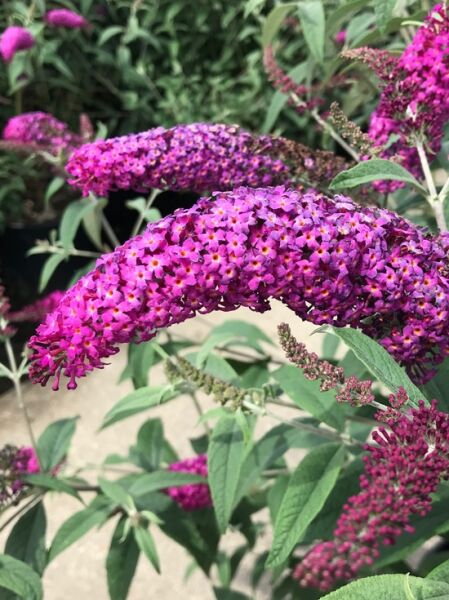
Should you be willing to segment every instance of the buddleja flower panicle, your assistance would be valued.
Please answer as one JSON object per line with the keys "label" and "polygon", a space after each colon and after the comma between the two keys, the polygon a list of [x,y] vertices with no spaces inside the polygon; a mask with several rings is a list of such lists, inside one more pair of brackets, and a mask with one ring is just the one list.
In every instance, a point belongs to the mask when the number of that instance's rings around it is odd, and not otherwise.
{"label": "buddleja flower panicle", "polygon": [[7,63],[11,62],[17,52],[30,49],[36,44],[35,39],[31,32],[25,28],[18,26],[8,26],[3,32],[0,38],[0,54],[4,62]]}
{"label": "buddleja flower panicle", "polygon": [[31,151],[43,150],[56,155],[62,152],[68,154],[81,144],[82,140],[80,136],[72,132],[67,124],[57,119],[52,115],[48,113],[39,111],[35,112],[23,113],[9,119],[3,131],[2,138],[7,142],[18,145],[20,150],[28,146]]}
{"label": "buddleja flower panicle", "polygon": [[[432,8],[423,25],[419,28],[411,43],[397,60],[396,66],[389,70],[379,103],[371,118],[369,134],[374,143],[379,146],[387,146],[382,153],[383,158],[399,157],[402,165],[419,178],[423,176],[416,146],[417,141],[425,143],[429,152],[434,155],[440,150],[445,125],[449,119],[449,16],[445,4],[440,4]],[[381,191],[392,191],[403,185],[397,182],[381,182],[376,187]]]}
{"label": "buddleja flower panicle", "polygon": [[418,408],[412,408],[408,414],[399,414],[388,430],[382,426],[371,435],[378,446],[366,446],[368,454],[365,458],[365,472],[360,478],[361,491],[348,500],[339,519],[331,541],[320,542],[310,550],[296,569],[293,576],[304,586],[316,587],[326,592],[339,582],[354,578],[361,569],[372,564],[379,555],[381,545],[393,545],[401,534],[415,531],[410,520],[413,515],[423,517],[431,510],[431,494],[435,492],[440,482],[449,478],[449,415],[438,410],[435,400],[429,408],[422,401]]}
{"label": "buddleja flower panicle", "polygon": [[50,377],[56,377],[56,386],[62,372],[68,377],[70,387],[75,387],[76,379],[103,365],[103,360],[118,352],[117,344],[151,339],[158,330],[193,317],[197,312],[230,311],[244,305],[260,313],[270,309],[269,299],[280,299],[300,317],[316,324],[350,325],[361,328],[385,347],[415,375],[422,375],[425,370],[442,361],[449,352],[449,280],[444,274],[449,246],[449,234],[434,238],[425,231],[388,210],[356,206],[349,198],[338,196],[332,199],[313,191],[304,193],[280,187],[255,189],[243,188],[201,199],[190,210],[180,210],[147,227],[146,231],[98,260],[95,269],[79,280],[63,297],[56,310],[48,315],[30,342],[33,352],[30,374],[33,380],[45,384]]}

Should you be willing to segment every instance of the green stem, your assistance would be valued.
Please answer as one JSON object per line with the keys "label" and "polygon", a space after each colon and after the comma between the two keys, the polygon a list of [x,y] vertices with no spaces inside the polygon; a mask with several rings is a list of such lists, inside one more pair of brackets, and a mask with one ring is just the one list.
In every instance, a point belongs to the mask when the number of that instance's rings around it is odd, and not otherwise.
{"label": "green stem", "polygon": [[258,406],[247,400],[243,401],[244,406],[256,414],[264,414],[278,421],[291,427],[302,431],[306,431],[315,435],[334,441],[338,441],[346,444],[364,447],[364,443],[345,434],[340,434],[329,430],[318,428],[312,425],[306,424],[299,421],[289,420],[282,417],[265,408]]}
{"label": "green stem", "polygon": [[22,94],[22,90],[20,89],[15,92],[14,100],[15,104],[15,114],[18,115],[22,113],[23,111],[23,107],[22,98],[23,100]]}
{"label": "green stem", "polygon": [[29,437],[39,463],[40,465],[40,460],[38,454],[36,440],[34,434],[30,417],[23,397],[22,388],[20,380],[20,374],[17,368],[17,365],[12,346],[9,338],[6,338],[4,343],[11,371],[13,375],[12,381],[14,385],[16,398],[18,406],[23,415]]}
{"label": "green stem", "polygon": [[112,227],[106,217],[103,211],[101,211],[101,223],[103,228],[113,247],[114,248],[121,245],[121,244],[114,231]]}
{"label": "green stem", "polygon": [[442,232],[447,231],[447,225],[444,213],[444,201],[449,188],[449,183],[447,180],[446,182],[439,194],[438,194],[427,157],[422,141],[417,141],[416,146],[427,187],[429,193],[427,199],[434,213],[438,228]]}
{"label": "green stem", "polygon": [[145,217],[145,213],[150,209],[153,203],[160,191],[157,189],[153,189],[150,194],[146,203],[145,208],[139,215],[134,225],[131,236],[132,237],[136,236],[139,232]]}

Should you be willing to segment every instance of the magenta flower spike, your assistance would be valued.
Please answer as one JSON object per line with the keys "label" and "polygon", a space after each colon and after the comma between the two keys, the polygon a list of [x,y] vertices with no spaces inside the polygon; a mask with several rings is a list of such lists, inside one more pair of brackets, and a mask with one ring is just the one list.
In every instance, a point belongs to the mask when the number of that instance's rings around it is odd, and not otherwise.
{"label": "magenta flower spike", "polygon": [[[381,146],[391,143],[381,156],[387,158],[397,155],[402,159],[402,165],[418,177],[422,177],[421,167],[415,145],[418,139],[426,143],[426,147],[435,154],[440,150],[445,125],[449,118],[449,18],[447,10],[442,3],[433,8],[427,17],[424,24],[417,32],[411,44],[407,47],[386,79],[379,103],[371,119],[369,134],[375,144]],[[377,187],[382,191],[392,191],[403,185],[397,182],[380,182]]]}
{"label": "magenta flower spike", "polygon": [[369,455],[364,457],[366,471],[360,478],[361,491],[348,500],[338,521],[332,540],[318,543],[305,556],[294,572],[293,577],[306,587],[310,586],[326,591],[332,588],[336,583],[354,578],[360,569],[373,563],[378,556],[382,545],[392,545],[401,534],[414,531],[409,519],[414,515],[423,517],[431,510],[431,494],[436,491],[440,481],[449,478],[449,415],[437,410],[435,400],[430,408],[422,404],[417,408],[413,408],[408,415],[402,415],[386,429],[381,427],[373,433],[373,439],[379,446],[366,446]]}
{"label": "magenta flower spike", "polygon": [[82,28],[88,25],[88,21],[81,15],[69,9],[61,8],[63,9],[54,9],[47,12],[45,18],[46,23],[54,27],[62,28],[77,29]]}
{"label": "magenta flower spike", "polygon": [[7,63],[11,62],[17,52],[32,48],[35,44],[35,39],[31,33],[25,28],[18,26],[10,26],[5,29],[0,38],[0,54],[4,62]]}
{"label": "magenta flower spike", "polygon": [[118,352],[118,344],[149,340],[161,329],[194,317],[197,312],[231,311],[243,305],[261,313],[270,308],[269,299],[278,299],[287,305],[301,318],[316,324],[353,325],[377,340],[414,375],[430,377],[432,372],[424,372],[443,360],[449,352],[449,281],[446,270],[449,235],[435,237],[388,210],[360,207],[347,197],[337,196],[333,199],[313,191],[304,193],[280,187],[254,189],[244,188],[202,199],[190,210],[180,210],[147,227],[145,232],[100,258],[94,270],[83,277],[64,295],[56,309],[48,315],[29,342],[32,350],[30,377],[44,385],[52,377],[57,390],[61,373],[69,379],[68,388],[76,388],[76,380],[94,369],[104,366],[104,360]]}
{"label": "magenta flower spike", "polygon": [[9,119],[3,131],[2,137],[4,141],[12,143],[22,147],[29,146],[35,150],[44,150],[56,154],[62,151],[69,153],[83,142],[80,136],[70,131],[69,126],[65,123],[57,119],[53,115],[42,112],[30,112],[18,115]]}
{"label": "magenta flower spike", "polygon": [[70,157],[67,166],[71,184],[81,189],[85,196],[90,192],[103,196],[112,190],[127,189],[144,192],[154,189],[188,190],[200,193],[213,190],[228,190],[241,185],[256,187],[288,182],[291,178],[291,168],[278,157],[280,153],[278,146],[284,145],[284,140],[265,136],[256,136],[238,127],[218,124],[197,123],[188,125],[178,125],[168,130],[160,127],[140,133],[98,141],[82,146]]}

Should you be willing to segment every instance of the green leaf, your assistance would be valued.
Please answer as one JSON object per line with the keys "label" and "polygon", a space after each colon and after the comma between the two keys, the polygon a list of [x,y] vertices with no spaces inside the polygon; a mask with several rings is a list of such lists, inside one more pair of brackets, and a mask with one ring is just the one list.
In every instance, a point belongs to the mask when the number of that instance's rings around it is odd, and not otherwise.
{"label": "green leaf", "polygon": [[272,340],[256,326],[242,321],[233,321],[228,321],[212,330],[204,343],[200,348],[197,355],[197,366],[202,366],[210,353],[216,346],[243,345],[250,346],[263,355],[264,351],[259,342],[264,342],[269,344],[273,344]]}
{"label": "green leaf", "polygon": [[163,448],[164,435],[162,423],[160,419],[150,419],[141,426],[138,433],[136,449],[140,456],[140,461],[144,468],[146,468],[150,470],[158,468],[160,464]]}
{"label": "green leaf", "polygon": [[162,489],[174,486],[178,486],[196,483],[206,483],[205,479],[199,475],[172,471],[161,470],[146,474],[139,475],[132,484],[129,489],[130,494],[134,496],[140,496]]}
{"label": "green leaf", "polygon": [[427,574],[426,579],[429,579],[433,580],[442,581],[449,584],[449,559],[440,564]]}
{"label": "green leaf", "polygon": [[332,333],[337,336],[353,351],[356,356],[378,380],[390,389],[395,394],[399,387],[403,387],[406,391],[410,399],[410,404],[414,406],[418,406],[419,401],[423,399],[423,394],[417,386],[415,386],[406,373],[403,367],[397,364],[391,355],[378,343],[359,330],[350,328],[340,328],[327,326],[323,329]]}
{"label": "green leaf", "polygon": [[391,19],[393,12],[397,3],[397,0],[375,0],[373,4],[376,17],[377,26],[382,34],[385,34],[389,20]]}
{"label": "green leaf", "polygon": [[97,209],[97,203],[87,198],[83,198],[83,199],[75,201],[68,205],[63,214],[59,229],[59,236],[64,249],[68,252],[73,246],[73,241],[77,231],[85,215]]}
{"label": "green leaf", "polygon": [[240,473],[245,453],[245,446],[240,426],[234,418],[225,415],[218,422],[214,428],[208,450],[208,476],[215,513],[220,531],[225,532],[235,504]]}
{"label": "green leaf", "polygon": [[232,590],[228,588],[222,588],[214,587],[213,589],[217,600],[251,600],[249,596],[240,592]]}
{"label": "green leaf", "polygon": [[330,189],[335,191],[354,188],[355,187],[367,183],[380,180],[389,180],[402,181],[410,184],[420,191],[425,193],[425,189],[405,168],[398,164],[384,159],[370,159],[372,160],[362,162],[350,169],[339,173],[333,180],[330,185]]}
{"label": "green leaf", "polygon": [[449,594],[449,585],[442,582],[436,582],[406,575],[380,575],[365,578],[351,583],[333,592],[322,597],[321,600],[374,600],[410,600],[410,594],[407,589],[416,597],[416,600],[445,600]]}
{"label": "green leaf", "polygon": [[197,563],[204,572],[208,574],[211,566],[215,560],[219,539],[215,516],[212,510],[193,511],[188,514],[173,502],[167,502],[167,508],[163,512],[159,512],[158,515],[163,520],[163,524],[160,525],[160,529],[169,537],[185,548],[194,558]]}
{"label": "green leaf", "polygon": [[99,478],[98,481],[100,487],[104,494],[109,498],[116,504],[121,507],[128,512],[134,512],[136,509],[132,498],[128,492],[118,483],[114,481],[106,480],[102,478]]}
{"label": "green leaf", "polygon": [[262,46],[265,47],[270,45],[286,17],[290,12],[296,8],[296,3],[288,3],[276,7],[270,12],[265,21],[262,30]]}
{"label": "green leaf", "polygon": [[49,201],[54,195],[56,193],[62,188],[65,183],[65,179],[61,177],[54,177],[49,184],[46,190],[44,198],[45,205],[48,206]]}
{"label": "green leaf", "polygon": [[54,558],[78,540],[94,527],[99,526],[106,521],[113,507],[109,500],[105,500],[104,496],[98,496],[88,507],[74,514],[62,524],[56,533],[49,551],[49,561],[53,560]]}
{"label": "green leaf", "polygon": [[98,46],[102,46],[103,45],[110,39],[114,36],[122,33],[123,31],[123,27],[119,26],[110,26],[103,30],[100,35],[98,39]]}
{"label": "green leaf", "polygon": [[63,460],[67,453],[73,436],[75,432],[77,417],[59,420],[50,424],[41,435],[37,443],[37,450],[41,467],[43,471],[50,471],[58,465]]}
{"label": "green leaf", "polygon": [[323,341],[322,358],[326,360],[334,359],[337,350],[339,345],[339,341],[337,337],[331,334],[326,334]]}
{"label": "green leaf", "polygon": [[142,527],[139,526],[134,529],[134,536],[138,546],[148,559],[158,573],[160,573],[160,562],[155,543],[152,535],[150,531]]}
{"label": "green leaf", "polygon": [[363,463],[361,459],[357,459],[352,462],[341,471],[335,485],[320,512],[310,524],[304,536],[303,543],[313,543],[316,539],[324,540],[331,539],[338,519],[341,516],[344,505],[350,496],[357,494],[360,490],[359,478],[364,469]]}
{"label": "green leaf", "polygon": [[323,63],[324,57],[325,27],[325,15],[323,5],[321,0],[307,0],[298,4],[298,12],[304,37],[311,54],[318,63]]}
{"label": "green leaf", "polygon": [[[291,448],[299,448],[308,447],[309,443],[308,438],[310,434],[287,425],[281,424],[268,431],[254,446],[243,462],[238,486],[237,503],[257,481],[265,470],[272,465]],[[323,438],[316,438],[314,435],[316,441],[321,442]]]}
{"label": "green leaf", "polygon": [[431,537],[435,535],[439,535],[449,531],[449,516],[447,510],[448,496],[447,494],[440,499],[433,501],[431,511],[424,520],[422,517],[412,517],[411,524],[415,530],[412,534],[405,533],[397,539],[396,543],[392,546],[382,548],[380,557],[375,561],[376,568],[382,568],[407,558],[413,552],[419,548]]}
{"label": "green leaf", "polygon": [[126,600],[128,593],[136,568],[139,555],[139,548],[131,531],[123,538],[127,518],[124,517],[119,520],[114,532],[106,561],[107,579],[110,600]]}
{"label": "green leaf", "polygon": [[334,428],[341,430],[344,425],[344,411],[337,403],[335,399],[335,393],[331,391],[325,392],[321,392],[317,383],[306,379],[302,371],[296,367],[289,365],[284,365],[271,374],[284,391],[298,406],[312,415],[320,421],[324,422]]}
{"label": "green leaf", "polygon": [[273,542],[267,562],[267,566],[274,567],[281,564],[290,554],[294,548],[301,540],[308,526],[320,511],[336,482],[345,457],[345,449],[337,444],[326,444],[314,449],[301,461],[290,480],[277,515]]}
{"label": "green leaf", "polygon": [[132,379],[135,390],[149,385],[149,369],[153,366],[158,355],[155,354],[153,342],[152,341],[140,344],[130,344],[128,351],[128,359],[129,375]]}
{"label": "green leaf", "polygon": [[110,411],[106,415],[100,428],[103,429],[117,422],[148,409],[162,404],[178,396],[179,393],[174,386],[170,386],[147,387],[141,388],[129,394],[116,403]]}
{"label": "green leaf", "polygon": [[0,588],[8,590],[16,594],[25,600],[41,600],[43,596],[42,584],[38,575],[30,566],[10,556],[0,554]]}
{"label": "green leaf", "polygon": [[449,412],[449,392],[447,384],[449,380],[449,359],[446,359],[442,364],[437,367],[437,374],[428,382],[420,387],[424,394],[428,400],[436,399],[438,402],[439,408],[445,412]]}
{"label": "green leaf", "polygon": [[102,232],[101,213],[107,203],[107,199],[99,198],[96,203],[95,209],[91,211],[87,211],[82,218],[82,225],[88,237],[99,250],[103,250],[102,237],[101,230]]}
{"label": "green leaf", "polygon": [[80,500],[81,499],[78,493],[71,485],[61,478],[57,478],[47,474],[41,473],[29,474],[22,479],[33,486],[39,487],[45,490],[54,491],[70,495]]}
{"label": "green leaf", "polygon": [[46,519],[45,510],[42,502],[39,502],[18,519],[10,533],[6,542],[5,549],[6,554],[24,562],[34,569],[37,573],[42,574],[47,563],[45,542],[46,524]]}
{"label": "green leaf", "polygon": [[60,263],[67,259],[67,254],[57,254],[52,254],[45,262],[40,275],[39,286],[38,290],[40,294],[46,287],[50,279]]}
{"label": "green leaf", "polygon": [[[269,509],[271,522],[274,527],[279,510],[290,480],[290,475],[279,475],[276,479],[273,485],[268,493],[267,500],[268,507]],[[265,564],[268,557],[268,551],[264,563]]]}

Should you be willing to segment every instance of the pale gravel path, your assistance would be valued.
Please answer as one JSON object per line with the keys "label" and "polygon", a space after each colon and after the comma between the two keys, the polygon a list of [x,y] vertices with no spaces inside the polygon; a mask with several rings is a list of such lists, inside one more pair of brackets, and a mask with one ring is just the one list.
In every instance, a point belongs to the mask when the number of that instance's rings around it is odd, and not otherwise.
{"label": "pale gravel path", "polygon": [[[117,386],[117,379],[124,365],[126,353],[123,349],[108,368],[92,374],[82,381],[74,393],[64,389],[54,394],[50,389],[31,386],[26,388],[25,397],[30,409],[35,430],[39,435],[47,424],[55,420],[77,415],[81,416],[69,458],[70,465],[99,464],[108,453],[126,453],[127,448],[135,438],[140,424],[150,417],[160,416],[163,420],[166,434],[181,456],[190,456],[192,452],[188,439],[203,433],[194,408],[189,398],[180,398],[165,405],[133,417],[99,433],[98,428],[106,411],[132,388],[128,381]],[[44,577],[45,600],[78,600],[83,599],[108,600],[104,564],[113,526],[110,522],[99,531],[94,530],[51,563]],[[191,560],[183,549],[161,534],[156,534],[156,540],[162,566],[162,573],[159,577],[141,557],[128,600],[173,600],[180,598],[191,600],[214,600],[214,595],[207,579],[199,570],[195,571],[187,582],[183,582],[183,575]],[[230,313],[218,313],[190,321],[172,328],[172,332],[202,340],[210,327],[231,319],[244,319],[258,325],[277,343],[276,327],[282,321],[289,321],[294,332],[314,350],[320,348],[321,336],[308,336],[316,328],[300,321],[289,310],[279,303],[273,303],[273,310],[262,315],[243,309]],[[27,438],[11,394],[0,397],[0,446],[6,443],[27,444]],[[48,540],[51,540],[58,527],[75,511],[80,509],[80,504],[66,496],[48,495],[46,502],[48,521]],[[245,563],[238,574],[235,588],[248,592]],[[152,385],[164,381],[161,368],[152,370]],[[260,432],[271,428],[275,423],[265,418],[260,426]],[[236,543],[235,536],[229,534],[224,542],[228,548]],[[259,540],[258,549],[268,545],[268,540]],[[253,600],[263,600],[269,596],[259,593]],[[4,543],[4,534],[0,539],[0,548]],[[209,401],[202,398],[205,408]],[[278,346],[275,351],[281,356]]]}

